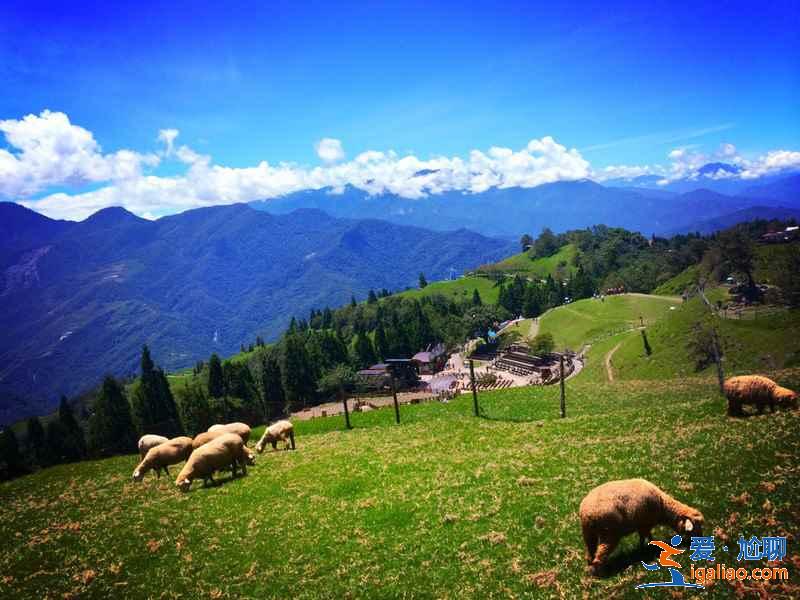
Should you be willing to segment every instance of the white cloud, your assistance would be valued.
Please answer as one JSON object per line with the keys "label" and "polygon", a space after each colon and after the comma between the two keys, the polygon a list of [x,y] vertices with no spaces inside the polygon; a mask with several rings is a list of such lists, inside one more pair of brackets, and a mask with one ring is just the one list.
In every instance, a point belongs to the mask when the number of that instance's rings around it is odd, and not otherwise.
{"label": "white cloud", "polygon": [[0,131],[4,135],[10,150],[0,149],[0,197],[15,198],[36,193],[49,187],[66,185],[75,186],[91,182],[116,181],[141,176],[142,166],[156,166],[160,158],[154,154],[141,154],[128,150],[122,150],[109,154],[103,154],[91,132],[70,122],[66,114],[45,110],[39,115],[30,114],[18,120],[12,119],[0,120]]}
{"label": "white cloud", "polygon": [[[20,120],[0,121],[0,127],[11,149],[0,151],[0,197],[28,197],[22,204],[55,218],[83,219],[101,208],[119,204],[140,215],[152,218],[197,207],[274,198],[298,191],[326,189],[339,194],[349,185],[371,194],[392,193],[411,200],[449,191],[476,193],[492,188],[531,187],[558,181],[592,178],[599,181],[653,174],[664,177],[663,183],[680,178],[696,178],[698,169],[711,160],[722,160],[742,167],[739,176],[721,171],[710,176],[753,178],[787,168],[800,166],[800,151],[776,150],[754,159],[744,159],[732,144],[725,144],[709,156],[686,145],[669,153],[670,164],[649,166],[613,165],[594,171],[578,150],[565,147],[550,136],[532,140],[521,149],[494,146],[484,151],[476,149],[463,156],[436,156],[424,159],[411,154],[400,155],[396,152],[368,150],[345,162],[341,141],[326,137],[315,146],[324,165],[313,167],[263,161],[252,167],[238,168],[215,164],[210,157],[178,143],[178,129],[162,129],[157,136],[165,148],[157,153],[141,154],[127,149],[104,155],[91,132],[71,123],[65,114],[45,111],[39,115],[29,115]],[[36,200],[30,197],[37,193],[70,184],[80,184],[103,182],[106,186],[81,193],[52,193]],[[185,165],[182,173],[172,176],[159,176],[142,170],[167,159]]]}
{"label": "white cloud", "polygon": [[332,163],[342,160],[345,156],[341,141],[333,138],[323,138],[315,146],[316,151],[320,159],[327,163]]}

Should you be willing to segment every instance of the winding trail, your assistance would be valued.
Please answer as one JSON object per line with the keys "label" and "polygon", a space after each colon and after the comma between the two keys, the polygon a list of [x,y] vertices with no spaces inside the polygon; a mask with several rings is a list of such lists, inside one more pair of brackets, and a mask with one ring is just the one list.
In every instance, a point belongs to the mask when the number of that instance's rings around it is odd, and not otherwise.
{"label": "winding trail", "polygon": [[614,379],[613,366],[612,368],[611,361],[614,353],[618,350],[622,343],[622,341],[620,341],[605,355],[604,362],[607,378],[610,383],[613,383]]}

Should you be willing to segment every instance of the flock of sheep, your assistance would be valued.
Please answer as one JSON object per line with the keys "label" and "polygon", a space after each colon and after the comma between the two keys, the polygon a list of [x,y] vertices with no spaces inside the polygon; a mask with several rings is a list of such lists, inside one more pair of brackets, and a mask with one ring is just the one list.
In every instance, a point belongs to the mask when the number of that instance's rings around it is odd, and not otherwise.
{"label": "flock of sheep", "polygon": [[[183,491],[188,491],[195,479],[203,479],[205,485],[212,481],[214,473],[220,470],[230,468],[235,478],[238,466],[246,475],[246,465],[255,465],[255,456],[247,446],[251,433],[251,428],[243,422],[211,426],[208,431],[198,434],[194,439],[184,436],[168,439],[163,436],[148,434],[141,437],[138,444],[141,461],[134,470],[132,477],[135,482],[140,482],[148,471],[154,471],[159,478],[162,471],[169,476],[168,467],[186,461],[176,480],[176,485]],[[267,428],[255,448],[258,453],[262,453],[267,444],[271,444],[273,449],[277,449],[277,443],[282,440],[287,447],[295,448],[295,443],[293,426],[287,419],[275,423]]]}
{"label": "flock of sheep", "polygon": [[[704,517],[700,511],[677,500],[653,484],[642,478],[607,482],[593,489],[581,502],[579,510],[589,572],[595,575],[600,573],[608,558],[624,536],[638,532],[641,547],[650,539],[652,528],[661,525],[672,527],[680,535],[702,536]],[[161,436],[145,435],[139,441],[141,461],[133,473],[133,481],[140,481],[148,471],[154,470],[159,477],[162,470],[168,475],[167,467],[187,461],[176,480],[176,485],[183,491],[188,491],[194,479],[202,479],[208,484],[216,471],[231,467],[234,477],[238,466],[246,474],[246,465],[254,465],[255,455],[246,447],[252,430],[245,423],[231,423],[224,425],[215,425],[194,438],[180,437],[169,440]],[[762,376],[741,376],[728,379],[724,385],[730,415],[741,415],[742,405],[755,405],[761,413],[768,405],[773,412],[777,405],[796,407],[798,394]],[[283,441],[287,448],[295,448],[293,425],[284,419],[268,427],[254,448],[261,454],[268,443],[276,450],[278,441]]]}

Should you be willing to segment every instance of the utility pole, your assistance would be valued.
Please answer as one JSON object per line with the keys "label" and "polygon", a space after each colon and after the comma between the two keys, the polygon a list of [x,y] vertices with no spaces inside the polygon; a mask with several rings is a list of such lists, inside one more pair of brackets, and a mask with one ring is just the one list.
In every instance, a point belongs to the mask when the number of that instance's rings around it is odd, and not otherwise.
{"label": "utility pole", "polygon": [[398,425],[400,422],[400,418],[399,405],[397,396],[396,385],[396,380],[393,372],[391,379],[392,386],[392,390],[394,405],[396,421]]}
{"label": "utility pole", "polygon": [[560,414],[561,418],[566,418],[565,388],[565,378],[564,361],[564,357],[562,353],[560,356]]}
{"label": "utility pole", "polygon": [[473,398],[473,402],[474,416],[479,416],[479,410],[477,394],[476,383],[474,371],[474,364],[473,359],[469,359],[470,375],[471,386]]}
{"label": "utility pole", "polygon": [[347,403],[347,398],[342,387],[340,385],[340,395],[342,398],[343,405],[346,424],[346,429],[352,429],[350,421],[348,408]]}

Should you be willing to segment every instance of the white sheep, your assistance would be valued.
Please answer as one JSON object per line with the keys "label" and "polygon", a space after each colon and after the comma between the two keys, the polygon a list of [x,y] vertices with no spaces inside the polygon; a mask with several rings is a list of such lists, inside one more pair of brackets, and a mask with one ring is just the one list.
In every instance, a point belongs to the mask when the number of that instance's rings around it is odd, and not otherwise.
{"label": "white sheep", "polygon": [[598,574],[607,559],[616,547],[622,537],[635,532],[639,533],[641,546],[651,537],[651,530],[658,525],[671,526],[677,533],[701,536],[704,519],[700,511],[678,501],[645,479],[630,479],[609,482],[594,488],[581,502],[579,511],[583,535],[587,550],[586,556],[591,574]]}
{"label": "white sheep", "polygon": [[192,438],[181,436],[166,441],[151,448],[146,454],[134,471],[132,477],[135,482],[140,482],[149,470],[155,470],[157,477],[160,477],[160,471],[162,470],[169,476],[168,466],[180,463],[187,459],[190,455],[192,451]]}
{"label": "white sheep", "polygon": [[138,451],[142,460],[150,449],[169,440],[168,438],[159,435],[151,434],[145,434],[138,440]]}
{"label": "white sheep", "polygon": [[277,450],[277,441],[282,441],[286,444],[285,448],[288,449],[290,444],[292,449],[296,449],[293,427],[292,423],[287,420],[280,420],[268,427],[256,445],[256,452],[262,453],[267,443],[271,444],[274,450]]}
{"label": "white sheep", "polygon": [[251,429],[247,424],[240,422],[232,422],[234,423],[212,425],[208,430],[209,433],[220,431],[238,434],[243,440],[246,445],[250,439]]}
{"label": "white sheep", "polygon": [[175,484],[183,491],[189,491],[193,480],[203,478],[204,484],[213,483],[213,476],[214,472],[230,467],[235,477],[237,464],[241,466],[245,474],[248,455],[241,437],[232,433],[224,433],[193,451],[177,478]]}

